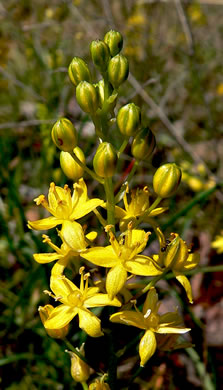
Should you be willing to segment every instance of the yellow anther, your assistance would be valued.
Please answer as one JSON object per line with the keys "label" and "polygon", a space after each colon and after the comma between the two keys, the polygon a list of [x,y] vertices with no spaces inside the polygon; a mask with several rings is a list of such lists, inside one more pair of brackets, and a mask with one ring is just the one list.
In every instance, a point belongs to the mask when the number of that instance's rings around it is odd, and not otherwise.
{"label": "yellow anther", "polygon": [[84,275],[84,279],[85,281],[90,277],[90,273],[89,272]]}
{"label": "yellow anther", "polygon": [[40,195],[40,196],[34,199],[34,201],[35,201],[37,205],[39,205],[45,202],[45,196],[44,195]]}
{"label": "yellow anther", "polygon": [[81,268],[80,266],[79,273],[81,276],[84,271],[85,267],[83,265]]}
{"label": "yellow anther", "polygon": [[148,309],[146,313],[144,314],[144,318],[147,319],[150,315],[151,313],[151,309]]}
{"label": "yellow anther", "polygon": [[113,225],[106,225],[104,228],[106,233],[108,233],[109,232],[110,234],[110,230],[115,226]]}

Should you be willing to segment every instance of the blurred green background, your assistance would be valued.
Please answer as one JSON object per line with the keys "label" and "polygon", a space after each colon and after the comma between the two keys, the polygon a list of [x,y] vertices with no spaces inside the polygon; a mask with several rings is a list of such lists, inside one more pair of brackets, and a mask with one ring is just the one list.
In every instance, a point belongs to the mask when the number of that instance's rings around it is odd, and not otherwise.
{"label": "blurred green background", "polygon": [[[157,148],[151,162],[142,164],[131,185],[151,185],[152,175],[157,167],[168,161],[174,161],[183,168],[183,181],[176,196],[168,202],[169,212],[160,219],[166,232],[177,231],[201,253],[201,265],[207,270],[191,277],[194,296],[194,305],[189,307],[183,292],[175,283],[169,282],[175,290],[174,297],[183,312],[186,324],[192,327],[192,341],[195,346],[191,353],[183,351],[157,356],[132,384],[127,384],[138,367],[136,360],[124,360],[119,371],[119,389],[181,389],[182,377],[191,389],[220,389],[222,381],[223,338],[222,277],[219,266],[221,257],[211,245],[217,235],[221,235],[223,216],[223,195],[221,189],[223,175],[223,1],[214,1],[86,0],[61,1],[27,0],[3,0],[0,4],[0,183],[0,263],[2,279],[0,286],[1,318],[1,354],[0,359],[1,379],[0,388],[9,390],[64,389],[82,388],[71,380],[69,356],[64,353],[65,346],[47,336],[38,316],[38,306],[49,302],[42,291],[48,287],[51,265],[41,266],[34,262],[32,254],[47,250],[41,240],[41,232],[30,231],[26,225],[28,219],[33,220],[44,216],[43,210],[34,206],[33,199],[40,194],[47,194],[50,181],[54,181],[61,186],[67,181],[59,166],[59,155],[51,141],[50,132],[53,123],[61,116],[66,116],[75,124],[79,134],[79,144],[85,152],[87,162],[91,165],[94,148],[94,135],[91,122],[76,103],[74,89],[67,75],[67,68],[73,56],[80,56],[88,62],[96,80],[98,76],[90,61],[89,46],[92,39],[101,38],[111,28],[120,31],[124,38],[124,53],[129,59],[131,73],[128,80],[121,88],[121,98],[118,105],[133,101],[142,108],[144,121],[156,134]],[[80,334],[76,326],[75,333],[70,335],[74,345],[78,347]],[[128,166],[131,157],[124,153],[122,170]],[[88,180],[89,192],[98,191],[96,184]],[[97,348],[93,342],[92,348]]]}

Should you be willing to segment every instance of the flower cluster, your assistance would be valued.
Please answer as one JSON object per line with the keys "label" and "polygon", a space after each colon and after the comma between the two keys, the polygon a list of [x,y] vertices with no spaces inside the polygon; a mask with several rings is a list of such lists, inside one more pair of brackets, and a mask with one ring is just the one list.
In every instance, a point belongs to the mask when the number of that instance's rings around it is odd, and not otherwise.
{"label": "flower cluster", "polygon": [[[147,127],[142,126],[140,108],[133,103],[121,107],[116,116],[114,111],[120,87],[128,77],[128,59],[120,53],[122,46],[122,35],[116,31],[109,31],[102,40],[93,41],[90,48],[92,59],[103,78],[96,84],[92,84],[92,76],[87,64],[80,57],[74,57],[69,67],[69,76],[76,89],[76,98],[81,108],[92,118],[99,143],[92,162],[94,170],[87,168],[83,151],[77,145],[77,135],[74,125],[66,118],[60,118],[52,128],[52,139],[61,151],[60,164],[66,176],[74,181],[72,193],[68,185],[61,187],[51,182],[47,200],[43,194],[34,199],[37,205],[41,205],[52,215],[43,219],[28,222],[29,229],[46,230],[60,226],[57,231],[62,246],[55,245],[47,235],[43,233],[43,242],[53,249],[52,252],[34,254],[35,261],[42,264],[56,261],[51,271],[50,286],[51,291],[44,291],[56,301],[56,306],[48,305],[39,308],[40,316],[47,332],[51,337],[62,338],[67,335],[69,323],[77,316],[79,320],[79,327],[92,337],[103,337],[103,326],[100,319],[90,308],[112,306],[118,308],[116,312],[110,316],[110,321],[136,327],[145,331],[139,345],[140,365],[144,366],[162,343],[159,335],[166,335],[171,350],[175,346],[177,335],[191,330],[184,327],[177,310],[160,316],[158,296],[155,286],[156,282],[165,277],[171,271],[184,288],[190,302],[192,303],[192,293],[190,284],[184,272],[192,269],[198,264],[199,256],[193,253],[177,233],[171,233],[170,238],[166,239],[155,218],[167,210],[167,207],[157,207],[162,200],[175,194],[181,179],[181,170],[175,163],[165,164],[158,168],[153,177],[153,193],[156,199],[151,203],[152,193],[147,186],[130,190],[130,181],[140,161],[150,158],[156,144],[153,132]],[[132,169],[115,197],[113,181],[120,156],[131,141]],[[90,176],[104,187],[105,199],[88,198],[87,186],[83,178],[84,174]],[[87,217],[93,212],[105,231],[100,239],[100,243],[105,242],[105,246],[97,245],[97,234],[86,221]],[[145,254],[152,228],[157,236],[160,246],[159,251],[150,256]],[[81,277],[79,288],[67,277],[65,271],[72,264]],[[72,358],[78,365],[77,376],[81,381],[86,380],[89,374],[85,364],[81,364],[72,354]],[[122,138],[122,143],[118,150],[109,140],[109,132],[115,129]],[[138,291],[129,290],[128,280],[135,276],[144,283]],[[94,273],[95,265],[101,267],[101,283],[94,282]],[[137,307],[137,298],[142,297],[146,293],[142,311]],[[109,388],[103,381],[96,383],[94,388]],[[85,225],[80,222],[85,215]],[[107,216],[104,220],[105,209]],[[147,227],[143,229],[142,224]]]}

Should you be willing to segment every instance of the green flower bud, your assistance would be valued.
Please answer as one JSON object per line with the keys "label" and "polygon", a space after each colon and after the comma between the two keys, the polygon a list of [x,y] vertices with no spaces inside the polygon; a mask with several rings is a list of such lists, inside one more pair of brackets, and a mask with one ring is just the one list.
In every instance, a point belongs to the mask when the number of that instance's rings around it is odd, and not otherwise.
{"label": "green flower bud", "polygon": [[121,107],[117,115],[117,124],[121,133],[125,136],[126,136],[130,137],[135,135],[140,125],[141,119],[141,113],[140,108],[133,103],[130,103],[126,105],[122,107]]}
{"label": "green flower bud", "polygon": [[147,127],[142,129],[141,129],[135,137],[132,144],[131,150],[132,154],[136,159],[140,160],[144,160],[148,158],[152,153],[156,145],[156,142],[155,137],[152,131]]}
{"label": "green flower bud", "polygon": [[[104,80],[102,79],[96,84],[94,84],[95,87],[97,91],[98,95],[99,102],[99,106],[101,109],[104,103]],[[108,89],[109,97],[112,94],[113,90],[113,89],[110,83],[108,83]],[[110,106],[111,110],[112,109],[116,106],[117,97]]]}
{"label": "green flower bud", "polygon": [[86,81],[90,82],[91,78],[90,71],[87,64],[80,58],[78,57],[74,57],[69,66],[68,71],[69,76],[72,83],[76,86],[82,81]]}
{"label": "green flower bud", "polygon": [[127,79],[129,71],[129,66],[127,58],[125,56],[118,54],[109,61],[108,68],[108,77],[110,82],[115,89],[116,89]]}
{"label": "green flower bud", "polygon": [[92,114],[95,113],[99,106],[99,101],[97,92],[95,87],[91,84],[86,81],[81,81],[78,85],[76,89],[76,98],[78,103],[84,112]]}
{"label": "green flower bud", "polygon": [[71,151],[76,147],[77,143],[77,135],[76,130],[71,121],[65,118],[60,118],[54,125],[51,133],[53,141],[58,148],[66,152],[70,152]]}
{"label": "green flower bud", "polygon": [[176,191],[180,183],[181,179],[181,171],[179,167],[174,163],[167,163],[158,168],[153,178],[153,187],[155,192],[158,196],[162,198],[166,198],[172,196]]}
{"label": "green flower bud", "polygon": [[113,176],[115,172],[117,159],[117,155],[115,151],[113,146],[109,143],[108,142],[104,142],[99,145],[99,146],[94,157],[93,162],[94,169],[98,176],[103,177],[109,177]]}
{"label": "green flower bud", "polygon": [[[84,169],[77,163],[71,155],[70,153],[62,151],[60,154],[60,164],[63,171],[66,176],[70,179],[74,181],[76,181],[82,177],[84,173]],[[77,147],[73,149],[73,152],[84,165],[85,165],[85,157],[83,151],[78,147]]]}
{"label": "green flower bud", "polygon": [[107,68],[108,62],[110,58],[109,48],[108,47],[105,42],[104,42],[100,40],[96,40],[91,42],[90,49],[92,59],[96,67],[98,67],[100,71],[104,72]]}
{"label": "green flower bud", "polygon": [[111,56],[113,57],[118,54],[121,50],[123,45],[123,39],[122,35],[118,32],[113,30],[109,30],[111,31],[107,32],[104,38],[104,42],[108,45],[110,52]]}

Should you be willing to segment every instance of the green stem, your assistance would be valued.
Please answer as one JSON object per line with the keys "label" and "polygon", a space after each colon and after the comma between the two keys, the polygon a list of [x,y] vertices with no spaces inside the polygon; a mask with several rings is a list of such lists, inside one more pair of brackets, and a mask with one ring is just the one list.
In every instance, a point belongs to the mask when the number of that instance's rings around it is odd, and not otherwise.
{"label": "green stem", "polygon": [[104,184],[104,180],[100,177],[94,172],[90,169],[84,164],[80,161],[80,160],[73,152],[69,152],[70,154],[73,158],[87,173],[95,180],[101,183],[102,184]]}
{"label": "green stem", "polygon": [[114,226],[113,233],[115,230],[115,204],[113,187],[112,178],[110,177],[104,179],[104,186],[106,195],[107,205],[107,223],[108,225],[112,225]]}
{"label": "green stem", "polygon": [[125,193],[126,192],[127,184],[129,184],[129,183],[134,175],[139,163],[139,160],[135,160],[134,164],[129,174],[122,185],[118,193],[116,194],[115,199],[115,204],[116,204],[122,200]]}
{"label": "green stem", "polygon": [[146,287],[144,287],[140,293],[140,295],[144,294],[145,293],[150,289],[155,286],[155,285],[158,281],[162,279],[165,273],[169,271],[164,271],[162,274],[154,278],[150,281]]}
{"label": "green stem", "polygon": [[129,138],[125,138],[117,153],[118,155],[118,157],[119,159],[121,152],[122,154],[125,149],[129,141]]}
{"label": "green stem", "polygon": [[87,383],[85,382],[81,382],[81,384],[83,388],[83,390],[88,390],[89,389]]}
{"label": "green stem", "polygon": [[104,135],[101,130],[101,122],[99,116],[100,115],[95,114],[97,115],[91,115],[91,117],[95,127],[95,132],[99,139],[100,137],[104,142]]}

